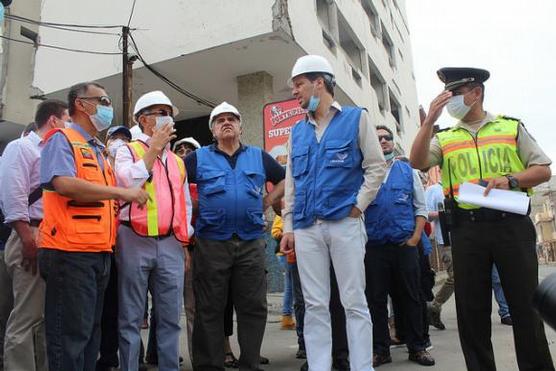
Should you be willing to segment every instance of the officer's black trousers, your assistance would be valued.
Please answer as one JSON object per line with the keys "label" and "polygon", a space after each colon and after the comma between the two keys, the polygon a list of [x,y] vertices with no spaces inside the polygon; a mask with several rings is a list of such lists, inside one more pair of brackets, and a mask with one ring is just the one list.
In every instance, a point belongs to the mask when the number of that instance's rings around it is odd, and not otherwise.
{"label": "officer's black trousers", "polygon": [[452,230],[452,247],[455,281],[455,293],[458,327],[462,349],[468,369],[474,371],[496,370],[491,339],[491,309],[492,302],[491,273],[493,261],[497,266],[512,318],[517,361],[520,370],[554,370],[545,335],[543,324],[531,304],[532,295],[538,283],[538,266],[535,246],[536,232],[530,218],[511,215],[489,220],[473,220],[469,217],[458,216],[457,226]]}

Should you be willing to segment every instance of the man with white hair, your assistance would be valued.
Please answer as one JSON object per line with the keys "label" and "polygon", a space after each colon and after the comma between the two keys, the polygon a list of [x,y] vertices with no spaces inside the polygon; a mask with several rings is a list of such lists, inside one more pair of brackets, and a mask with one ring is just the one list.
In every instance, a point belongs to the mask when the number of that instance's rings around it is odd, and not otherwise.
{"label": "man with white hair", "polygon": [[120,338],[119,342],[120,366],[122,370],[137,370],[141,340],[140,329],[143,321],[145,300],[147,288],[151,290],[156,321],[158,365],[159,371],[179,370],[179,349],[180,321],[184,276],[184,249],[192,232],[190,225],[191,207],[187,177],[183,160],[170,150],[170,142],[174,137],[173,119],[178,112],[166,95],[158,90],[140,96],[134,108],[135,119],[142,131],[135,140],[118,149],[115,161],[116,175],[119,184],[125,187],[143,187],[150,195],[145,208],[133,203],[122,204],[120,211],[116,258],[118,266],[119,324]]}
{"label": "man with white hair", "polygon": [[[212,109],[208,124],[217,143],[198,149],[185,158],[190,181],[197,184],[199,211],[195,227],[197,243],[194,253],[194,276],[196,308],[193,335],[194,370],[224,370],[224,315],[228,294],[231,293],[237,316],[238,340],[241,351],[239,370],[259,370],[260,351],[267,318],[265,263],[264,212],[269,206],[280,202],[283,192],[284,169],[269,155],[258,147],[242,144],[240,138],[242,130],[240,112],[233,106],[225,102]],[[275,185],[272,192],[263,198],[263,191],[267,180]]]}

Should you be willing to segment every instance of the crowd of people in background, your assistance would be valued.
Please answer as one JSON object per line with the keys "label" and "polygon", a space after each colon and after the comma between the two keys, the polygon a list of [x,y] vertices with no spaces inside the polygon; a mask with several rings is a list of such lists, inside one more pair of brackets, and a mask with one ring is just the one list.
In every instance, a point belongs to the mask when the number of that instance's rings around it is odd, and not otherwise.
{"label": "crowd of people in background", "polygon": [[[178,370],[186,355],[180,351],[181,313],[185,310],[188,353],[195,371],[222,370],[226,367],[256,371],[271,361],[260,354],[267,321],[265,234],[270,230],[285,277],[281,329],[295,331],[298,347],[294,357],[306,360],[300,370],[322,371],[337,370],[368,371],[392,361],[391,346],[407,346],[409,360],[420,366],[435,366],[428,325],[444,330],[440,309],[455,290],[460,338],[469,370],[495,370],[490,334],[490,295],[493,288],[502,324],[514,326],[518,365],[525,370],[554,370],[540,318],[531,310],[530,297],[537,283],[533,233],[527,218],[461,203],[453,210],[459,222],[450,224],[442,220],[447,198],[457,203],[457,186],[465,181],[484,182],[488,189],[527,189],[547,179],[550,161],[518,120],[489,114],[482,108],[487,71],[463,68],[438,71],[446,90],[433,101],[413,146],[410,159],[396,153],[396,134],[361,107],[342,106],[335,99],[335,74],[327,59],[309,54],[296,60],[289,83],[294,97],[308,113],[291,130],[285,167],[260,148],[242,142],[242,114],[226,101],[213,108],[207,124],[215,142],[203,146],[193,137],[177,138],[173,122],[179,111],[162,91],[147,92],[136,101],[133,113],[135,127],[112,126],[114,111],[109,93],[97,82],[83,82],[70,88],[67,102],[48,98],[37,106],[34,125],[6,147],[0,162],[1,247],[0,272],[0,351],[4,370],[146,370],[149,363],[163,371]],[[460,155],[476,149],[479,169],[482,161],[479,150],[498,157],[499,168],[484,166],[478,176],[462,168]],[[428,260],[434,245],[439,248],[448,277],[434,296],[435,273]],[[459,123],[453,128],[435,135],[431,128],[445,105]],[[437,164],[442,168],[442,183],[431,184],[425,170]],[[504,242],[479,240],[489,234],[499,238],[511,228],[532,233],[505,237]],[[234,312],[237,324],[238,359],[229,344],[234,331]],[[148,343],[142,343],[141,329],[149,328]]]}

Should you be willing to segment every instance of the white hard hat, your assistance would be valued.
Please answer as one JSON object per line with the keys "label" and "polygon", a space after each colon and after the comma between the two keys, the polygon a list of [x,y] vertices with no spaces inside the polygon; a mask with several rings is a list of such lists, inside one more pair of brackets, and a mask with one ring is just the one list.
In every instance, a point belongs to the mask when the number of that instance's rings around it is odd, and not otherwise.
{"label": "white hard hat", "polygon": [[173,116],[176,117],[179,112],[178,108],[174,106],[168,97],[161,91],[151,91],[141,96],[137,101],[135,105],[134,112],[134,116],[135,116],[144,109],[154,105],[166,105],[172,107],[173,112]]}
{"label": "white hard hat", "polygon": [[328,74],[334,77],[334,73],[332,68],[328,60],[321,56],[317,55],[306,55],[297,59],[297,60],[292,69],[291,76],[289,80],[288,79],[288,84],[291,84],[292,80],[297,76],[308,73],[313,73],[317,72],[324,73]]}
{"label": "white hard hat", "polygon": [[175,151],[178,146],[185,143],[188,143],[194,146],[196,148],[194,149],[199,149],[201,146],[198,141],[197,141],[192,137],[186,137],[175,142],[173,146],[172,151]]}
{"label": "white hard hat", "polygon": [[222,102],[222,103],[215,107],[212,111],[210,115],[209,122],[209,129],[212,129],[212,123],[214,119],[215,118],[219,115],[223,113],[231,113],[238,117],[239,120],[241,120],[241,116],[237,108],[230,104],[226,102]]}

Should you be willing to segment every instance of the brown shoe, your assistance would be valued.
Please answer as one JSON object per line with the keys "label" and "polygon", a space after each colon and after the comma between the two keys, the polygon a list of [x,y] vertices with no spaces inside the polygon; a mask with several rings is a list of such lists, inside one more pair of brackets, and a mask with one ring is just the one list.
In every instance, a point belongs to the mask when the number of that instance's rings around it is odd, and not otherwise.
{"label": "brown shoe", "polygon": [[374,354],[373,355],[373,367],[378,367],[381,365],[392,362],[392,359],[390,354],[380,354],[376,353]]}
{"label": "brown shoe", "polygon": [[415,352],[410,353],[408,359],[423,366],[431,366],[435,365],[435,361],[428,351],[424,350],[423,351]]}
{"label": "brown shoe", "polygon": [[284,330],[294,330],[296,329],[296,325],[294,319],[293,321],[292,315],[284,315],[282,316],[281,325],[281,329]]}

